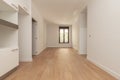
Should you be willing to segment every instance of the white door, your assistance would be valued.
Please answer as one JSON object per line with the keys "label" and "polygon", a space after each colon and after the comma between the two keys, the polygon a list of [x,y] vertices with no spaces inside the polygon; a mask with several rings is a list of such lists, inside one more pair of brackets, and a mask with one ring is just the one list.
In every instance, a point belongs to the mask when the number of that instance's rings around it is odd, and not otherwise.
{"label": "white door", "polygon": [[37,22],[34,20],[32,20],[32,53],[33,55],[37,55],[38,52],[37,47],[38,40],[37,31]]}

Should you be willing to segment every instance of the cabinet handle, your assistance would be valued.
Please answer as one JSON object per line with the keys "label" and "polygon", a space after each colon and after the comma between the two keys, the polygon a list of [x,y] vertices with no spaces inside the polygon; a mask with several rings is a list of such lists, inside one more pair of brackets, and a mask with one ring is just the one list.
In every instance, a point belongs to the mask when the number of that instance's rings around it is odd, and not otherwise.
{"label": "cabinet handle", "polygon": [[10,51],[12,51],[12,52],[20,50],[18,49],[14,49]]}
{"label": "cabinet handle", "polygon": [[11,3],[11,5],[17,9],[19,8],[15,5],[16,4]]}

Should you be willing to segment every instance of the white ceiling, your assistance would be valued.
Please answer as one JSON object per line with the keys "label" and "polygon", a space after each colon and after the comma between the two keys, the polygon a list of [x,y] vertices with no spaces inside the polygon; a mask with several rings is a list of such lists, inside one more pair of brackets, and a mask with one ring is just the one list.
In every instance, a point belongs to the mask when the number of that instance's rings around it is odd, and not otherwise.
{"label": "white ceiling", "polygon": [[85,4],[85,0],[33,0],[37,5],[39,8],[39,9],[46,20],[59,24],[72,24],[74,20],[74,18],[78,15],[80,11],[82,6]]}

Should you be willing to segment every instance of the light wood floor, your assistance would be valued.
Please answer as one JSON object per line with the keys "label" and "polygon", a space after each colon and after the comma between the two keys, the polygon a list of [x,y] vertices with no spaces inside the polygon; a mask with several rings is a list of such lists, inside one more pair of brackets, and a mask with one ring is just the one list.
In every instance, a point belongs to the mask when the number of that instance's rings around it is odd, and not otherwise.
{"label": "light wood floor", "polygon": [[114,78],[107,73],[102,70],[87,60],[83,57],[82,57],[75,52],[72,48],[49,48],[44,51],[38,56],[34,57],[34,61],[31,63],[21,63],[17,71],[15,72],[5,79],[6,80],[118,80]]}

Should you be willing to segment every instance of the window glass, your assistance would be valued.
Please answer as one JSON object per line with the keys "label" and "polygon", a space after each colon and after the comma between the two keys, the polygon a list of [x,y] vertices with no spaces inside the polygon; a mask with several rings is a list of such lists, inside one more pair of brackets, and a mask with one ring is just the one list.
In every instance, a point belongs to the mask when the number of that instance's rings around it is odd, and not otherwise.
{"label": "window glass", "polygon": [[69,42],[68,41],[68,29],[65,29],[65,43]]}
{"label": "window glass", "polygon": [[69,27],[60,27],[59,30],[59,42],[62,43],[69,43]]}
{"label": "window glass", "polygon": [[63,41],[64,33],[64,29],[60,29],[60,43],[61,43],[65,42]]}

